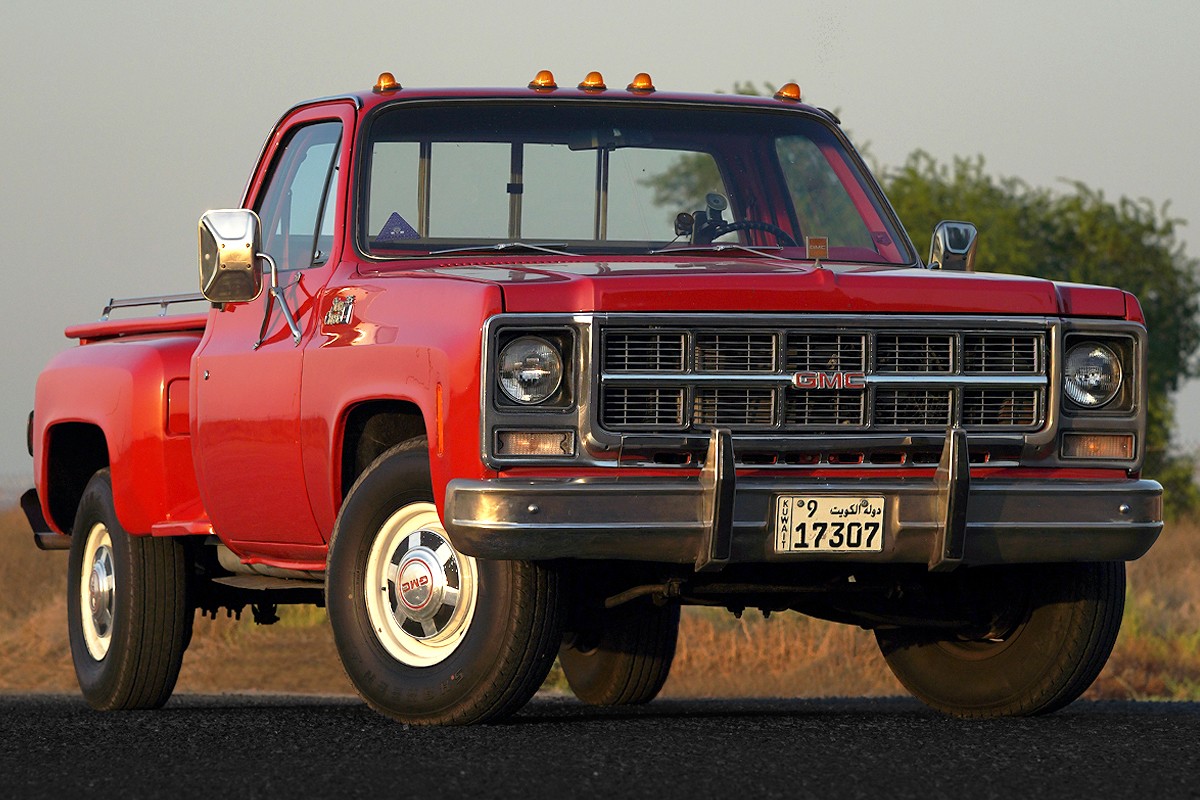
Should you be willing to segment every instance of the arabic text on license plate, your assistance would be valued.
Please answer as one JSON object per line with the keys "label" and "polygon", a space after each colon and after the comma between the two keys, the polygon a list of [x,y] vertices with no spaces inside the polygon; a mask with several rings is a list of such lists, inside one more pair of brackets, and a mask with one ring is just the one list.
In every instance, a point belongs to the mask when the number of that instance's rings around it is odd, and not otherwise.
{"label": "arabic text on license plate", "polygon": [[883,548],[884,497],[867,497],[786,495],[778,497],[776,504],[774,547],[776,553],[817,552],[881,552]]}

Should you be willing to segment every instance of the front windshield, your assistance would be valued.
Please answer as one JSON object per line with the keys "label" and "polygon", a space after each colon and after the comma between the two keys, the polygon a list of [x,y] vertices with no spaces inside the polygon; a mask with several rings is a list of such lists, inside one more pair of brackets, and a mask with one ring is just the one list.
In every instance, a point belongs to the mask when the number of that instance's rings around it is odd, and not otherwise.
{"label": "front windshield", "polygon": [[739,107],[705,108],[643,104],[545,100],[399,105],[378,114],[370,128],[360,210],[360,244],[368,255],[389,258],[463,248],[539,252],[539,248],[576,253],[646,253],[676,247],[701,248],[737,244],[792,258],[807,258],[810,252],[832,261],[907,263],[914,260],[906,240],[883,209],[874,186],[830,129],[809,114]]}

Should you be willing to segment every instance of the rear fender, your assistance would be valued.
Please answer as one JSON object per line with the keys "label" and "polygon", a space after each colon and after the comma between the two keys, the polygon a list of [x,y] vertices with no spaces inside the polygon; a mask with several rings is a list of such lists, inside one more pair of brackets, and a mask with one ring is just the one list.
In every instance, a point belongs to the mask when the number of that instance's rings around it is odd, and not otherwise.
{"label": "rear fender", "polygon": [[32,435],[36,482],[48,523],[57,531],[69,533],[82,489],[97,469],[110,466],[116,513],[123,527],[132,534],[149,534],[152,524],[171,519],[176,511],[195,506],[198,497],[187,424],[188,381],[190,358],[199,340],[199,331],[172,335],[118,338],[78,346],[57,356],[38,377]]}

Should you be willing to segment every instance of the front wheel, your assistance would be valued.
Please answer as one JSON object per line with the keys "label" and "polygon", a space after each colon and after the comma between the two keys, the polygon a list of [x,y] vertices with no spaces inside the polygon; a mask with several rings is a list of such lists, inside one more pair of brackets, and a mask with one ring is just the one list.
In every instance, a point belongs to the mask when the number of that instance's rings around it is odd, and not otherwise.
{"label": "front wheel", "polygon": [[965,598],[992,620],[987,630],[956,634],[911,628],[881,629],[876,632],[877,641],[891,670],[905,687],[931,707],[959,717],[1025,716],[1052,712],[1072,702],[1091,685],[1108,659],[1120,628],[1126,587],[1123,562],[1008,567],[989,571]]}
{"label": "front wheel", "polygon": [[120,525],[114,509],[109,470],[98,471],[86,487],[76,514],[68,563],[68,632],[76,675],[86,701],[97,710],[153,709],[162,706],[172,694],[191,632],[192,612],[186,592],[186,558],[182,544],[175,539],[128,535]]}
{"label": "front wheel", "polygon": [[362,475],[348,494],[331,539],[327,572],[327,607],[337,648],[347,675],[365,701],[382,714],[412,724],[466,724],[498,719],[517,711],[537,690],[550,669],[561,633],[562,615],[557,571],[531,562],[477,560],[454,549],[432,502],[425,438],[400,444],[379,457]]}

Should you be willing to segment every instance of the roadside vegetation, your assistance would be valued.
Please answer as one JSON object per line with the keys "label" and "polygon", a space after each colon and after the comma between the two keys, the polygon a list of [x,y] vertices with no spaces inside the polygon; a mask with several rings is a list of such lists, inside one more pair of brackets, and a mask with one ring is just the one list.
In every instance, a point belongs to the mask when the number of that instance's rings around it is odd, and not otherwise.
{"label": "roadside vegetation", "polygon": [[[887,669],[870,632],[784,613],[765,618],[751,609],[739,620],[721,609],[685,609],[675,664],[663,695],[681,697],[791,697],[901,695],[905,693]],[[1129,566],[1129,588],[1123,629],[1110,662],[1086,697],[1113,699],[1200,700],[1200,521],[1172,521],[1149,555]],[[339,664],[323,609],[306,606],[283,609],[278,625],[258,627],[246,616],[241,620],[196,618],[194,639],[186,655],[177,691],[199,693],[268,692],[331,694],[353,693]],[[6,556],[0,568],[0,692],[77,692],[66,633],[65,605],[66,553],[37,551],[19,509],[0,512],[0,539]],[[549,690],[568,691],[557,669],[546,683]]]}

